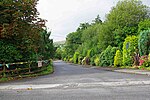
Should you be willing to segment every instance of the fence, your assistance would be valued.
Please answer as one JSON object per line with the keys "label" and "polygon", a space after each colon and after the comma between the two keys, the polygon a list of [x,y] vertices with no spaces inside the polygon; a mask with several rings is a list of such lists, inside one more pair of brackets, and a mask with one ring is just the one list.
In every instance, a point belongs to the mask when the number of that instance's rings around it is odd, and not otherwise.
{"label": "fence", "polygon": [[45,60],[43,61],[39,61],[35,62],[37,61],[24,62],[12,63],[4,64],[0,64],[0,78],[7,78],[14,77],[16,78],[19,77],[17,78],[22,77],[26,77],[26,76],[42,72],[43,71],[47,70],[47,66],[52,63],[52,60]]}

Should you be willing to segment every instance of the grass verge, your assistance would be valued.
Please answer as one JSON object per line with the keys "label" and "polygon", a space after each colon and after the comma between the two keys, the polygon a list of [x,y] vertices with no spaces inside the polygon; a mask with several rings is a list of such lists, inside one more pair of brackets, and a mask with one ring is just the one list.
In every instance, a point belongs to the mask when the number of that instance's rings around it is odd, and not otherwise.
{"label": "grass verge", "polygon": [[51,63],[46,66],[46,70],[43,71],[38,73],[25,75],[21,75],[14,77],[4,77],[0,78],[0,82],[5,82],[13,80],[16,80],[24,78],[28,78],[40,76],[45,75],[52,74],[54,71],[53,64]]}

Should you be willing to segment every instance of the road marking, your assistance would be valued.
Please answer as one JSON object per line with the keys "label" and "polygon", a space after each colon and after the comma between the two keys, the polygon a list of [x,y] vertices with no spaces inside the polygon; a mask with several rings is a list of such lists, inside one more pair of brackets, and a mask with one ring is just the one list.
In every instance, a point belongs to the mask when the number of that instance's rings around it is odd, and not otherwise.
{"label": "road marking", "polygon": [[113,70],[116,72],[126,73],[137,74],[146,75],[150,76],[150,71],[140,70],[130,70],[123,69],[119,70]]}
{"label": "road marking", "polygon": [[24,89],[22,90],[26,89],[24,90],[28,89],[26,90],[31,89],[39,89],[54,88],[59,88],[57,89],[66,88],[78,88],[93,87],[97,87],[101,86],[105,87],[103,86],[111,87],[124,86],[128,86],[143,85],[150,85],[150,81],[124,81],[122,82],[103,82],[87,83],[74,83],[58,84],[42,84],[34,85],[36,84],[24,85],[12,85],[0,86],[0,90],[18,90],[18,89],[20,90]]}

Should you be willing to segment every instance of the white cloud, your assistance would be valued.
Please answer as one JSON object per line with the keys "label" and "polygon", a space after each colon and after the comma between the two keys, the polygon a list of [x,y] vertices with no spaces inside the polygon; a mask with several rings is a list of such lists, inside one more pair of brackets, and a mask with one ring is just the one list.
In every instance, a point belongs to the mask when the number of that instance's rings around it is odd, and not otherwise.
{"label": "white cloud", "polygon": [[[116,4],[118,0],[40,0],[37,8],[40,13],[40,17],[45,19],[49,21],[47,22],[46,26],[50,29],[48,30],[52,30],[52,34],[51,38],[53,38],[55,42],[56,41],[65,40],[66,35],[71,32],[75,31],[77,27],[78,27],[81,22],[90,22],[99,14],[104,21],[105,17],[105,13],[106,14],[110,11],[111,7],[115,5]],[[143,0],[146,2],[144,2],[145,4],[149,3],[149,0]]]}

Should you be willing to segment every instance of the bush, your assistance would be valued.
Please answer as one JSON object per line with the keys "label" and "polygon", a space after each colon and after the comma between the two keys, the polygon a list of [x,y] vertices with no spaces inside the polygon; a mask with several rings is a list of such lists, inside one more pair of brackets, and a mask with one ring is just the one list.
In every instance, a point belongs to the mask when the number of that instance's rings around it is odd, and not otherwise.
{"label": "bush", "polygon": [[88,57],[85,58],[85,63],[86,65],[90,65],[90,58]]}
{"label": "bush", "polygon": [[96,56],[94,60],[95,65],[98,66],[99,66],[100,62],[100,60],[98,56]]}
{"label": "bush", "polygon": [[132,56],[133,56],[135,51],[138,46],[138,38],[135,36],[128,36],[125,40],[123,44],[123,61],[122,61],[124,66],[130,66],[133,64],[133,60],[134,61]]}
{"label": "bush", "polygon": [[69,61],[69,63],[73,63],[73,58],[70,58]]}
{"label": "bush", "polygon": [[87,51],[87,57],[91,58],[92,57],[94,56],[94,49],[91,49]]}
{"label": "bush", "polygon": [[114,57],[116,53],[117,49],[118,48],[114,47],[111,49],[110,55],[109,53],[109,58],[110,66],[114,65]]}
{"label": "bush", "polygon": [[84,57],[82,61],[82,65],[89,65],[90,63],[90,59],[88,57]]}
{"label": "bush", "polygon": [[84,58],[80,55],[78,58],[78,64],[82,64],[82,59]]}
{"label": "bush", "polygon": [[120,51],[121,50],[117,50],[114,58],[114,67],[118,67],[122,65],[122,55]]}
{"label": "bush", "polygon": [[62,53],[61,48],[57,48],[55,52],[55,58],[60,60],[62,58],[61,55]]}
{"label": "bush", "polygon": [[66,61],[68,59],[64,58],[63,61]]}
{"label": "bush", "polygon": [[147,55],[149,54],[150,50],[150,30],[144,30],[146,31],[142,31],[140,34],[138,42],[138,45],[140,56]]}
{"label": "bush", "polygon": [[141,63],[142,67],[150,67],[150,54],[147,56],[142,56],[141,60],[144,62]]}
{"label": "bush", "polygon": [[18,48],[14,45],[10,43],[8,43],[5,41],[0,41],[0,62],[3,63],[8,63],[20,61],[22,57],[21,52],[20,54],[19,50],[16,49]]}
{"label": "bush", "polygon": [[93,66],[95,65],[94,61],[95,57],[94,56],[90,58],[90,65],[94,65]]}
{"label": "bush", "polygon": [[80,55],[79,52],[75,52],[73,57],[73,61],[76,65],[78,62],[78,56]]}
{"label": "bush", "polygon": [[150,19],[145,19],[147,20],[141,21],[138,25],[138,33],[142,32],[140,31],[148,30],[150,27]]}
{"label": "bush", "polygon": [[106,48],[107,49],[103,51],[100,55],[100,66],[112,66],[114,61],[114,57],[116,52],[116,47],[109,46]]}
{"label": "bush", "polygon": [[110,60],[109,62],[110,58],[109,60],[110,57],[109,57],[112,47],[113,46],[108,46],[100,55],[100,66],[109,66],[110,64]]}

